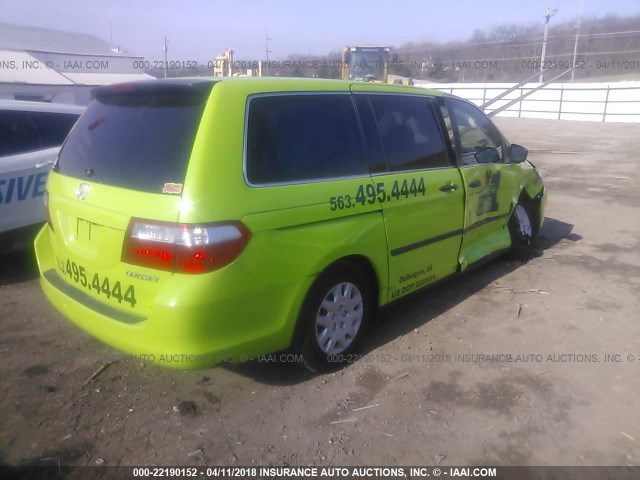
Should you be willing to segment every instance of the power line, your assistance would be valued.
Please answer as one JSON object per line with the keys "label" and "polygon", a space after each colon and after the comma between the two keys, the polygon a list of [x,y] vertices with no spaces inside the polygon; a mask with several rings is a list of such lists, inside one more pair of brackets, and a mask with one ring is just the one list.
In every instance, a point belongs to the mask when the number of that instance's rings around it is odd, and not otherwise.
{"label": "power line", "polygon": [[[613,55],[627,54],[636,53],[640,53],[640,50],[628,50],[626,51],[620,51],[598,52],[588,52],[578,53],[578,56]],[[560,57],[573,56],[573,53],[568,53],[548,55],[546,57]]]}
{"label": "power line", "polygon": [[[543,42],[541,37],[536,37],[533,41],[520,43],[508,43],[512,41],[469,42],[448,46],[428,47],[419,47],[408,49],[398,48],[395,50],[402,53],[421,52],[429,53],[432,52],[453,50],[462,48],[488,46],[492,45],[505,48],[511,47],[539,45]],[[621,35],[640,34],[640,30],[635,30],[631,31],[616,32],[586,33],[581,33],[580,37],[591,37],[612,36]],[[575,38],[575,34],[569,35],[549,35],[548,38],[565,39]],[[560,43],[558,42],[547,42],[548,44],[553,43]]]}
{"label": "power line", "polygon": [[499,47],[511,47],[522,46],[537,45],[541,43],[540,41],[536,42],[530,42],[524,43],[510,44],[506,42],[492,42],[472,43],[468,43],[452,46],[444,47],[446,46],[431,48],[426,47],[422,48],[402,49],[402,47],[395,50],[402,53],[419,52],[423,52],[427,53],[441,51],[446,51],[453,50],[470,47],[490,45],[495,45]]}
{"label": "power line", "polygon": [[[533,57],[529,55],[530,56],[514,57],[493,58],[477,59],[476,58],[467,60],[463,59],[437,60],[437,64],[449,63],[480,62],[509,61],[519,60],[524,61],[530,60]],[[640,53],[640,50],[630,50],[626,51],[598,52],[592,52],[578,53],[578,57],[583,56],[612,55],[623,54]],[[574,54],[570,52],[571,53],[553,54],[546,55],[547,58],[570,57]]]}
{"label": "power line", "polygon": [[[529,60],[535,56],[537,59],[538,55],[525,55],[518,57],[483,58],[463,59],[462,58],[456,59],[438,60],[434,63],[443,64],[447,63],[482,62],[504,61]],[[640,50],[627,50],[625,51],[586,52],[577,54],[578,57],[585,56],[612,55],[618,55],[640,53]],[[546,55],[547,58],[572,57],[573,55],[572,51],[567,53],[557,54],[550,54]],[[338,57],[322,57],[329,62],[338,62],[340,61]],[[421,60],[414,60],[421,63]]]}
{"label": "power line", "polygon": [[[632,30],[634,31],[611,32],[594,33],[588,34],[580,34],[581,37],[605,36],[625,35],[628,34],[636,34],[640,33],[640,30]],[[575,35],[560,35],[556,36],[551,35],[547,38],[566,38],[575,37]]]}

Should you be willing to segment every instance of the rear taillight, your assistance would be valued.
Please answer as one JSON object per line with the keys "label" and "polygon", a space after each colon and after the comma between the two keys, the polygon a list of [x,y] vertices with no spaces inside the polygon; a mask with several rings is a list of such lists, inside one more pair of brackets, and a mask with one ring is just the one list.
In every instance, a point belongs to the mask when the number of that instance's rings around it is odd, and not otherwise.
{"label": "rear taillight", "polygon": [[44,207],[45,209],[46,221],[50,228],[53,230],[53,226],[50,212],[49,201],[49,196],[48,191],[45,191],[44,196]]}
{"label": "rear taillight", "polygon": [[223,222],[207,224],[181,224],[138,219],[132,219],[129,226],[123,248],[122,261],[127,263],[181,273],[205,273],[224,267],[236,259],[248,243],[250,236],[249,230],[240,222]]}

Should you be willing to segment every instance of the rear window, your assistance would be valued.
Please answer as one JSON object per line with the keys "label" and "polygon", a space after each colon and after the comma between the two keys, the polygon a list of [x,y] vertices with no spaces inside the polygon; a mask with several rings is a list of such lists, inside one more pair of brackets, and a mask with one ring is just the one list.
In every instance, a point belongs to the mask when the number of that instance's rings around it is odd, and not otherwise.
{"label": "rear window", "polygon": [[47,148],[60,146],[78,118],[78,114],[0,110],[0,156],[21,154]]}
{"label": "rear window", "polygon": [[19,154],[39,149],[41,146],[37,128],[30,117],[28,112],[12,111],[8,111],[0,110],[0,156],[5,156]]}
{"label": "rear window", "polygon": [[251,100],[248,121],[246,153],[247,178],[251,184],[291,183],[368,174],[368,168],[365,161],[362,140],[352,100],[349,94],[299,94],[256,97]]}
{"label": "rear window", "polygon": [[30,114],[38,129],[41,143],[43,148],[50,147],[61,146],[69,132],[77,120],[80,115],[43,112],[39,112]]}
{"label": "rear window", "polygon": [[193,143],[206,100],[204,96],[174,93],[168,94],[159,93],[147,94],[132,94],[113,94],[99,97],[93,100],[72,131],[62,149],[56,169],[61,174],[124,188],[161,194],[167,184],[183,184]]}

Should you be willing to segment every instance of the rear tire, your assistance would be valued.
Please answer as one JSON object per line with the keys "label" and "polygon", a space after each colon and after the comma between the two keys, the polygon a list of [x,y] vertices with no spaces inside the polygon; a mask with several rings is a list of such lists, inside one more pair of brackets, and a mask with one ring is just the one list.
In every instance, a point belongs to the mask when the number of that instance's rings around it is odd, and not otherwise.
{"label": "rear tire", "polygon": [[509,227],[512,246],[511,245],[512,253],[517,259],[524,261],[531,259],[534,255],[535,250],[534,245],[534,232],[531,213],[522,203],[518,203],[514,209],[509,222]]}
{"label": "rear tire", "polygon": [[372,290],[369,279],[358,267],[350,263],[345,263],[330,269],[321,274],[309,290],[298,319],[302,332],[299,350],[302,355],[302,363],[309,370],[315,372],[326,372],[336,370],[353,359],[352,353],[356,350],[371,319],[373,308]]}

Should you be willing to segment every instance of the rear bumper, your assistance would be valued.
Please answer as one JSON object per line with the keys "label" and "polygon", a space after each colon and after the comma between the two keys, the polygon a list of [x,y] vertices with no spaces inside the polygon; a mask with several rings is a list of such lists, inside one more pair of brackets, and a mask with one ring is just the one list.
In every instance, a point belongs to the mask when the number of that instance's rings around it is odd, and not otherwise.
{"label": "rear bumper", "polygon": [[174,275],[150,308],[147,316],[122,311],[92,297],[67,282],[56,272],[49,234],[49,227],[45,226],[35,239],[35,251],[41,275],[40,282],[46,296],[53,306],[74,323],[108,345],[128,353],[142,361],[180,369],[195,369],[208,367],[221,363],[246,361],[259,355],[287,349],[291,341],[302,293],[308,285],[271,286],[259,285],[243,271],[232,264],[207,276],[192,276]]}

